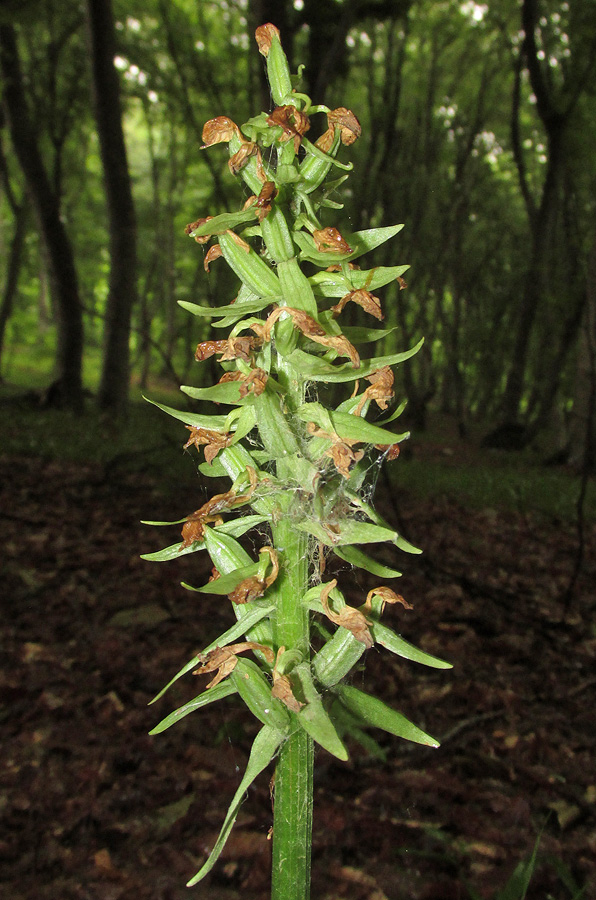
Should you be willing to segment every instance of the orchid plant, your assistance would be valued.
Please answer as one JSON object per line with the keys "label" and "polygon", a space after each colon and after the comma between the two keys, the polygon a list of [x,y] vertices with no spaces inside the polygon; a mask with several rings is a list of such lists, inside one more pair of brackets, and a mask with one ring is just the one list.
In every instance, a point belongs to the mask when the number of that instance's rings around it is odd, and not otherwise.
{"label": "orchid plant", "polygon": [[[405,406],[388,411],[394,397],[392,367],[413,356],[421,344],[403,352],[363,359],[358,347],[382,339],[392,329],[341,326],[345,306],[353,302],[378,321],[384,318],[380,299],[372,292],[396,280],[402,288],[405,265],[362,269],[354,261],[398,234],[401,224],[351,233],[320,221],[321,211],[343,208],[334,198],[353,165],[338,160],[338,151],[360,137],[360,124],[351,110],[316,105],[296,87],[276,27],[267,23],[256,30],[259,52],[265,57],[274,110],[256,116],[240,127],[224,115],[207,122],[203,132],[204,146],[228,144],[230,172],[242,180],[251,194],[239,211],[197,219],[185,231],[201,245],[215,238],[204,257],[205,270],[221,256],[241,281],[236,299],[224,306],[210,307],[180,302],[193,315],[212,318],[215,329],[230,329],[227,337],[201,342],[195,351],[198,362],[216,355],[224,373],[215,386],[181,389],[194,400],[231,408],[229,412],[207,414],[160,408],[185,423],[191,433],[186,444],[205,456],[198,469],[204,476],[227,477],[232,485],[180,521],[182,542],[144,557],[159,562],[206,550],[214,566],[209,583],[189,590],[229,597],[236,622],[221,636],[194,656],[158,695],[186,673],[211,676],[202,693],[166,717],[151,733],[160,733],[192,711],[237,694],[262,725],[254,741],[246,768],[212,851],[189,885],[197,884],[214,866],[231,830],[248,787],[271,762],[275,762],[272,883],[273,900],[307,900],[310,890],[314,743],[340,760],[347,760],[346,736],[376,747],[366,728],[379,728],[410,741],[437,747],[435,740],[381,700],[345,682],[346,677],[373,644],[412,661],[444,669],[450,664],[417,649],[380,621],[385,604],[410,605],[389,586],[372,587],[359,607],[348,605],[336,578],[324,577],[329,554],[380,579],[395,579],[401,573],[369,556],[361,546],[386,541],[409,553],[420,553],[371,506],[363,484],[372,459],[395,459],[408,433],[396,434],[388,428]],[[352,392],[333,409],[319,402],[316,387],[323,384],[347,385]],[[326,118],[326,127],[315,142],[306,138],[314,115]],[[254,559],[239,539],[252,529],[259,552]],[[372,408],[386,415],[374,423],[366,418]]]}

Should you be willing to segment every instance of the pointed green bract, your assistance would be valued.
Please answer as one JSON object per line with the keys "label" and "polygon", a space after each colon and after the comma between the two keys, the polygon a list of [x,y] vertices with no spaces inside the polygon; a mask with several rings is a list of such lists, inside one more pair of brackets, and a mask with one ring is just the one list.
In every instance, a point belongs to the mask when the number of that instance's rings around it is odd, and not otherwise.
{"label": "pointed green bract", "polygon": [[188,888],[204,878],[213,867],[222,851],[236,819],[238,812],[247,790],[256,778],[271,762],[284,738],[284,734],[269,726],[264,726],[258,734],[253,744],[245,773],[233,798],[216,842],[207,860],[197,874],[187,882]]}

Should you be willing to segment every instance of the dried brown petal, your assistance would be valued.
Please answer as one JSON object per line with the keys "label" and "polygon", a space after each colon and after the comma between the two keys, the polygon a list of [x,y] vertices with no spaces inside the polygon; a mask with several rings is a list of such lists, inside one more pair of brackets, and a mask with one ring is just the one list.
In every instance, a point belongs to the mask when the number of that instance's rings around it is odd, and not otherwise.
{"label": "dried brown petal", "polygon": [[287,675],[282,674],[278,671],[278,667],[281,657],[285,651],[285,647],[281,646],[278,650],[275,665],[272,673],[273,685],[271,695],[282,702],[293,712],[298,713],[305,704],[298,700],[294,695],[290,680]]}
{"label": "dried brown petal", "polygon": [[366,388],[362,395],[358,405],[353,414],[360,415],[366,402],[373,399],[382,410],[387,409],[388,401],[392,401],[394,394],[393,388],[394,380],[394,376],[390,367],[384,367],[366,376],[367,380],[371,382],[370,386]]}
{"label": "dried brown petal", "polygon": [[[250,499],[257,485],[257,478],[256,471],[251,467],[247,467],[250,483],[247,493],[238,496],[234,490],[214,495],[199,509],[187,517],[182,529],[183,547],[189,546],[193,541],[202,539],[203,533],[203,525],[209,523],[222,524],[222,520],[218,513],[246,502]],[[207,444],[205,451],[206,460],[210,463],[222,447],[228,446],[234,436],[220,432],[194,428],[190,427],[191,437],[185,447],[193,443],[198,447],[202,443]]]}
{"label": "dried brown petal", "polygon": [[227,361],[236,359],[240,359],[246,362],[250,362],[250,356],[251,350],[257,345],[257,339],[251,336],[241,335],[243,336],[230,337],[226,343],[226,347],[221,357],[221,361]]}
{"label": "dried brown petal", "polygon": [[260,222],[269,214],[272,208],[272,200],[274,199],[278,192],[274,182],[266,181],[263,186],[259,195],[256,199],[255,213]]}
{"label": "dried brown petal", "polygon": [[283,134],[280,141],[285,142],[293,139],[295,143],[295,148],[297,152],[302,136],[310,129],[310,122],[307,115],[299,110],[294,105],[286,105],[274,109],[267,119],[267,124],[281,127]]}
{"label": "dried brown petal", "polygon": [[231,601],[236,604],[244,604],[252,601],[262,596],[265,592],[276,579],[279,572],[278,558],[275,550],[271,547],[265,547],[261,549],[260,553],[268,553],[272,564],[272,570],[266,578],[262,579],[257,576],[253,576],[243,580],[228,596]]}
{"label": "dried brown petal", "polygon": [[353,251],[337,229],[333,227],[327,227],[320,230],[315,230],[312,235],[315,243],[316,249],[321,252],[351,253]]}
{"label": "dried brown petal", "polygon": [[249,244],[242,238],[237,234],[231,230],[225,231],[234,241],[237,245],[247,253],[250,253],[251,248]]}
{"label": "dried brown petal", "polygon": [[209,271],[209,266],[215,259],[220,258],[223,254],[223,252],[219,244],[220,243],[216,243],[210,247],[205,256],[204,261],[204,267],[205,271]]}
{"label": "dried brown petal", "polygon": [[315,142],[315,146],[323,152],[328,154],[332,146],[335,135],[333,127],[326,130]]}
{"label": "dried brown petal", "polygon": [[355,142],[362,132],[360,124],[358,120],[352,111],[342,107],[329,111],[327,116],[328,120],[329,128],[338,127],[340,130],[340,137],[343,144],[349,145]]}
{"label": "dried brown petal", "polygon": [[400,453],[400,447],[398,443],[395,443],[390,445],[375,445],[376,449],[386,452],[386,460],[391,461],[398,457]]}
{"label": "dried brown petal", "polygon": [[197,347],[195,353],[195,359],[198,361],[202,361],[212,356],[217,353],[224,352],[228,343],[226,339],[222,339],[220,340],[211,340],[200,343]]}
{"label": "dried brown petal", "polygon": [[[187,225],[185,228],[185,233],[189,235],[196,230],[202,225],[214,218],[213,216],[207,216]],[[201,244],[205,243],[210,239],[211,235],[207,235],[203,236],[195,236],[194,238],[196,242]]]}
{"label": "dried brown petal", "polygon": [[232,155],[228,161],[228,166],[232,175],[237,175],[246,164],[251,157],[256,154],[258,148],[256,144],[250,141],[246,141],[241,144],[239,149]]}
{"label": "dried brown petal", "polygon": [[383,586],[379,586],[379,587],[372,589],[367,595],[366,601],[362,609],[368,612],[372,611],[372,598],[375,596],[379,596],[382,601],[381,614],[386,603],[394,604],[399,603],[407,609],[413,609],[413,606],[406,601],[401,595],[399,595],[390,588]]}
{"label": "dried brown petal", "polygon": [[235,134],[242,139],[241,131],[236,124],[229,118],[225,116],[219,116],[205,123],[202,134],[202,138],[204,142],[203,147],[208,147],[214,144],[222,142],[229,142]]}
{"label": "dried brown petal", "polygon": [[341,313],[348,302],[354,302],[360,306],[367,312],[379,320],[383,320],[384,317],[381,308],[380,299],[365,289],[359,289],[350,292],[342,297],[339,303],[331,308],[335,318]]}
{"label": "dried brown petal", "polygon": [[253,642],[242,642],[225,647],[216,647],[212,650],[198,655],[201,667],[192,673],[196,675],[212,672],[217,670],[217,674],[207,686],[207,690],[216,685],[231,673],[237,665],[237,654],[251,650],[260,650],[272,664],[274,657],[273,651],[266,646]]}
{"label": "dried brown petal", "polygon": [[191,436],[184,446],[184,450],[193,444],[198,450],[201,445],[205,445],[205,460],[209,465],[217,455],[221,449],[230,445],[233,435],[215,430],[187,426],[191,432]]}
{"label": "dried brown petal", "polygon": [[349,478],[351,466],[361,460],[364,455],[364,451],[354,451],[348,443],[340,440],[331,447],[325,454],[332,458],[338,472],[345,478]]}
{"label": "dried brown petal", "polygon": [[328,335],[319,323],[305,311],[288,307],[276,307],[268,317],[265,324],[265,341],[271,341],[271,331],[273,326],[283,313],[290,314],[296,326],[305,336],[322,345],[336,350],[339,355],[348,356],[356,369],[360,364],[360,358],[354,346],[342,335]]}
{"label": "dried brown petal", "polygon": [[257,348],[261,343],[258,337],[246,336],[238,336],[219,340],[202,342],[197,347],[195,353],[195,360],[202,361],[216,354],[221,354],[221,361],[227,361],[239,358],[249,363],[251,350]]}
{"label": "dried brown petal", "polygon": [[240,605],[254,600],[262,596],[265,589],[263,581],[256,576],[244,579],[228,596],[230,600],[235,604]]}
{"label": "dried brown petal", "polygon": [[270,23],[268,23],[258,27],[255,32],[255,37],[259,51],[264,57],[268,56],[274,36],[280,39],[280,33],[276,26]]}
{"label": "dried brown petal", "polygon": [[372,647],[374,643],[369,627],[369,623],[364,615],[361,611],[349,606],[344,606],[337,614],[330,608],[328,599],[330,592],[337,586],[337,580],[334,579],[323,587],[320,597],[326,616],[334,623],[351,631],[355,638],[364,644],[368,648]]}
{"label": "dried brown petal", "polygon": [[262,369],[257,367],[251,371],[250,375],[243,375],[239,373],[243,382],[240,388],[240,396],[245,398],[250,391],[256,396],[260,396],[265,391],[268,378],[268,374]]}

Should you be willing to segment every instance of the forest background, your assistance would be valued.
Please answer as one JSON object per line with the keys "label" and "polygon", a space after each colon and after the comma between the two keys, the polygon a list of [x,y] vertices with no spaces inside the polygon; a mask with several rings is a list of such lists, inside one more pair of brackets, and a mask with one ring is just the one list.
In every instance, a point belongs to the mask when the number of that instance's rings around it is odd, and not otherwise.
{"label": "forest background", "polygon": [[[141,527],[140,518],[178,519],[207,498],[192,461],[181,452],[185,430],[140,399],[141,393],[177,406],[192,402],[176,388],[213,383],[211,364],[192,361],[196,344],[213,336],[207,323],[178,307],[177,301],[228,304],[237,286],[220,260],[204,271],[204,249],[183,233],[187,222],[237,208],[239,195],[222,153],[201,151],[203,123],[222,114],[242,122],[271,104],[252,37],[255,27],[270,20],[279,27],[294,70],[304,60],[304,88],[317,103],[352,108],[362,124],[363,136],[349,149],[356,168],[342,190],[348,231],[402,222],[406,227],[373,264],[410,264],[405,290],[397,283],[383,290],[387,355],[425,338],[424,348],[395,374],[413,439],[381,483],[378,505],[426,553],[404,564],[403,592],[416,606],[404,628],[407,638],[455,664],[447,679],[367,660],[367,677],[384,697],[440,738],[443,748],[432,759],[387,742],[383,764],[359,754],[343,768],[318,758],[315,896],[361,900],[495,898],[521,859],[529,859],[539,833],[551,863],[534,877],[528,899],[588,897],[596,890],[594,608],[596,544],[593,483],[596,389],[596,0],[216,0],[4,0],[0,6],[0,519],[2,605],[0,691],[2,701],[0,881],[15,900],[157,900],[189,896],[183,885],[212,844],[250,743],[250,727],[238,714],[188,718],[165,736],[147,737],[160,714],[145,705],[184,658],[225,626],[227,610],[182,591],[177,581],[201,578],[187,556],[169,569],[140,560],[138,554],[164,546],[163,531]],[[269,791],[265,782],[251,793],[224,866],[213,874],[208,896],[227,900],[267,898]],[[355,325],[361,312],[349,303],[343,320]],[[172,703],[189,700],[186,684]]]}
{"label": "forest background", "polygon": [[593,0],[571,3],[552,0],[501,0],[490,4],[415,0],[254,0],[114,2],[59,3],[54,0],[8,1],[2,6],[0,36],[3,112],[0,130],[0,371],[3,382],[47,388],[46,401],[80,409],[86,389],[104,410],[120,411],[127,403],[131,384],[145,391],[152,377],[174,384],[212,377],[208,367],[191,372],[193,346],[207,337],[209,324],[189,318],[175,301],[222,303],[233,290],[224,266],[215,265],[205,277],[202,255],[184,233],[186,222],[231,208],[234,184],[221,160],[200,151],[202,123],[233,109],[238,122],[269,106],[260,60],[248,49],[256,23],[271,20],[280,27],[290,59],[305,60],[304,87],[320,103],[349,105],[360,117],[364,137],[357,143],[345,214],[352,231],[398,220],[407,224],[387,264],[406,261],[412,266],[407,290],[387,289],[385,354],[425,336],[424,350],[401,372],[411,423],[422,429],[429,406],[454,416],[461,434],[479,423],[491,443],[521,447],[538,441],[543,451],[577,461],[584,459],[593,399],[596,242],[594,141],[596,136],[596,15]]}

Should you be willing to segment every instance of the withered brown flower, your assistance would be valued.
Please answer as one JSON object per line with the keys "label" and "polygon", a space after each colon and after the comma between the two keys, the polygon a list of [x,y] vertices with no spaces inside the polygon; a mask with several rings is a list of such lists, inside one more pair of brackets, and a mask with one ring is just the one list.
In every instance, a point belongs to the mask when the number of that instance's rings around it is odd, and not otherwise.
{"label": "withered brown flower", "polygon": [[352,249],[345,240],[337,229],[333,227],[327,227],[322,229],[314,231],[312,235],[317,250],[321,252],[347,253],[351,253]]}
{"label": "withered brown flower", "polygon": [[384,316],[382,312],[380,299],[369,291],[364,289],[359,289],[350,292],[343,296],[337,305],[330,307],[335,317],[341,313],[348,302],[353,302],[360,306],[367,312],[379,320],[383,320]]}
{"label": "withered brown flower", "polygon": [[361,611],[353,607],[345,605],[337,614],[329,607],[329,595],[333,589],[337,586],[337,580],[334,579],[324,586],[321,592],[320,599],[327,617],[332,622],[351,631],[355,638],[369,648],[373,646],[374,642],[369,626],[369,622]]}
{"label": "withered brown flower", "polygon": [[379,596],[382,601],[381,614],[386,603],[394,604],[399,603],[406,609],[410,610],[414,607],[406,601],[403,597],[388,587],[384,586],[379,586],[368,592],[366,600],[362,610],[372,612],[372,597]]}
{"label": "withered brown flower", "polygon": [[229,142],[236,134],[242,141],[242,136],[239,128],[228,116],[219,116],[206,122],[203,128],[202,137],[204,143],[201,148],[205,148],[221,142]]}
{"label": "withered brown flower", "polygon": [[293,105],[289,104],[281,107],[276,107],[267,118],[267,124],[281,127],[283,133],[281,139],[282,143],[293,139],[296,152],[297,152],[303,135],[310,129],[310,122],[308,116]]}
{"label": "withered brown flower", "polygon": [[253,576],[243,580],[228,596],[231,601],[236,604],[244,604],[261,597],[276,579],[279,572],[279,566],[277,554],[273,547],[268,546],[261,549],[259,553],[268,553],[272,564],[272,569],[268,576],[264,578]]}
{"label": "withered brown flower", "polygon": [[355,369],[360,365],[360,357],[354,346],[342,335],[328,335],[320,324],[305,311],[287,307],[276,307],[268,317],[265,324],[265,341],[270,341],[272,327],[280,316],[285,312],[291,316],[297,328],[307,337],[319,344],[336,350],[339,355],[349,357]]}
{"label": "withered brown flower", "polygon": [[260,650],[272,664],[275,657],[271,649],[263,645],[249,641],[230,645],[225,647],[216,647],[212,650],[198,655],[198,659],[201,664],[200,668],[193,671],[194,676],[216,671],[216,676],[207,684],[207,689],[212,688],[226,677],[230,675],[236,667],[238,654],[250,650]]}
{"label": "withered brown flower", "polygon": [[267,23],[258,27],[255,32],[255,37],[258,47],[259,52],[265,57],[268,56],[273,38],[275,35],[280,40],[280,33],[277,27],[271,23]]}
{"label": "withered brown flower", "polygon": [[204,261],[204,267],[205,271],[209,271],[209,267],[212,262],[217,259],[223,256],[223,252],[221,247],[219,243],[215,243],[210,247],[205,256]]}
{"label": "withered brown flower", "polygon": [[[189,235],[196,230],[202,225],[214,218],[213,216],[208,216],[199,219],[192,223],[188,224],[185,228],[185,233]],[[194,240],[200,244],[206,243],[210,239],[211,235],[210,234],[202,236],[194,236]]]}
{"label": "withered brown flower", "polygon": [[392,400],[394,395],[393,387],[394,381],[394,376],[390,367],[386,366],[372,373],[365,378],[372,384],[362,393],[359,403],[354,412],[355,415],[360,415],[365,404],[369,400],[374,400],[382,411],[387,409],[388,402]]}
{"label": "withered brown flower", "polygon": [[298,713],[305,704],[297,699],[294,694],[290,680],[288,676],[280,673],[278,669],[281,657],[285,651],[285,647],[281,646],[278,650],[275,665],[272,673],[273,685],[271,692],[272,696],[280,700],[293,712]]}

